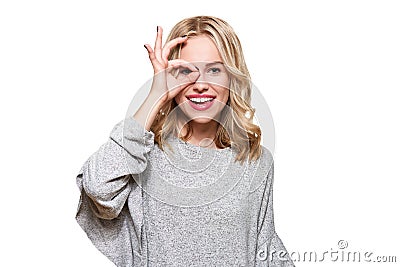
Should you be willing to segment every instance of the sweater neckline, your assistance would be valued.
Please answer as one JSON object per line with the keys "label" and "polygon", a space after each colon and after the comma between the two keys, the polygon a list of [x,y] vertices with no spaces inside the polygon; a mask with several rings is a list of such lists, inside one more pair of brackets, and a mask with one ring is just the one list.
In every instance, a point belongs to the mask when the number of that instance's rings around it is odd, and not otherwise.
{"label": "sweater neckline", "polygon": [[219,149],[203,147],[186,142],[178,137],[172,134],[171,134],[165,139],[178,154],[173,155],[171,159],[172,161],[177,160],[179,161],[182,160],[182,157],[191,164],[191,163],[200,162],[205,160],[205,162],[210,162],[210,159],[226,159],[231,157],[235,153],[231,147],[227,147],[222,149]]}
{"label": "sweater neckline", "polygon": [[203,147],[198,145],[195,145],[185,141],[178,137],[174,136],[173,139],[176,139],[179,144],[179,145],[183,145],[188,149],[193,151],[197,151],[209,153],[220,153],[230,152],[231,148],[232,147],[227,147],[220,149],[219,147],[218,149],[212,148]]}

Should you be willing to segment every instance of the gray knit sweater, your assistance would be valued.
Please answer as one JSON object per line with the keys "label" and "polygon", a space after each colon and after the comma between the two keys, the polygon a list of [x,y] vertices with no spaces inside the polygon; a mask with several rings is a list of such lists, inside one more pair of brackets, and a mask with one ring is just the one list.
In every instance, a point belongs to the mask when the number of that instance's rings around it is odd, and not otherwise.
{"label": "gray knit sweater", "polygon": [[273,157],[269,150],[262,146],[262,156],[256,161],[248,161],[243,165],[234,161],[235,153],[232,148],[214,149],[199,147],[172,136],[168,137],[168,141],[174,150],[161,150],[154,140],[154,133],[147,130],[132,117],[127,117],[114,126],[107,141],[84,163],[76,179],[81,194],[76,215],[76,219],[96,248],[106,256],[117,266],[294,266],[281,240],[275,231],[273,214],[272,193],[274,172]]}

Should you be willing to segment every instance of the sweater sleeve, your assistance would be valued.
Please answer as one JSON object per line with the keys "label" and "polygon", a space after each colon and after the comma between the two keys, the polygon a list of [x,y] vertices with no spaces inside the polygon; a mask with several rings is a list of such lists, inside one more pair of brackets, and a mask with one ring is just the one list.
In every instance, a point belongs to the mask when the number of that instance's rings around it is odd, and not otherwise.
{"label": "sweater sleeve", "polygon": [[122,209],[129,194],[132,186],[133,180],[131,174],[139,174],[143,172],[147,165],[147,154],[154,145],[154,133],[147,130],[132,117],[128,117],[116,124],[110,134],[108,141],[102,145],[96,152],[89,157],[82,167],[77,178],[78,187],[86,193],[93,203],[93,211],[99,218],[106,219],[112,219],[116,218]]}
{"label": "sweater sleeve", "polygon": [[271,155],[268,150],[270,160],[269,163],[261,163],[267,166],[268,171],[266,171],[267,175],[263,179],[257,189],[251,192],[250,197],[252,202],[253,224],[252,228],[253,238],[252,250],[250,257],[255,266],[259,267],[263,266],[276,267],[290,267],[295,266],[283,243],[275,230],[273,206],[273,191],[274,169],[274,163]]}
{"label": "sweater sleeve", "polygon": [[111,132],[107,141],[94,153],[86,160],[76,177],[76,182],[81,194],[76,215],[76,220],[97,249],[110,259],[117,266],[135,266],[142,261],[141,241],[142,229],[142,190],[132,177],[141,173],[146,169],[148,161],[148,154],[154,146],[154,133],[147,130],[132,117],[128,117],[115,125]]}

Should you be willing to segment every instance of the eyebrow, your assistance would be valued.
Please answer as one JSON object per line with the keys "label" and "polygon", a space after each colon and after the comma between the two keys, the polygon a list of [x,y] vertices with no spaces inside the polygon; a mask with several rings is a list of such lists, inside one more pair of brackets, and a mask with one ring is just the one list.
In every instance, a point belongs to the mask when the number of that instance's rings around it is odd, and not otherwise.
{"label": "eyebrow", "polygon": [[223,64],[223,62],[219,61],[215,61],[213,62],[207,63],[206,66],[207,66],[220,63],[221,64]]}

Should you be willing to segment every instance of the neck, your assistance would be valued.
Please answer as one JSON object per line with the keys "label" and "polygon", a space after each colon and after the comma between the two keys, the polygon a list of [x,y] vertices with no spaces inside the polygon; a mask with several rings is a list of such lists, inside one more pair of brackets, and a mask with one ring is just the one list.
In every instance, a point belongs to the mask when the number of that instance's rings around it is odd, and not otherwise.
{"label": "neck", "polygon": [[[208,123],[198,123],[194,121],[190,121],[189,123],[192,128],[192,134],[188,141],[186,142],[196,145],[204,147],[212,147],[216,148],[216,146],[214,142],[216,137],[217,130],[219,125],[217,121],[213,120]],[[187,127],[182,127],[181,133],[180,135],[182,136],[187,134]]]}

